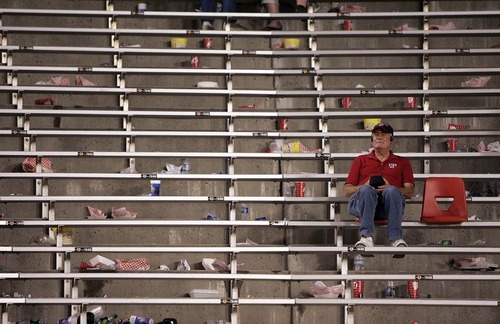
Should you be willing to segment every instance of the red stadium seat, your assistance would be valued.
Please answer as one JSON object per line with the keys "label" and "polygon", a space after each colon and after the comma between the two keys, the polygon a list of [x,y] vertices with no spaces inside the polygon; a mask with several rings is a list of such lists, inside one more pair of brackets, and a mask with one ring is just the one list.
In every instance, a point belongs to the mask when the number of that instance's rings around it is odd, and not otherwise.
{"label": "red stadium seat", "polygon": [[[428,223],[460,223],[468,220],[468,214],[466,200],[465,187],[463,179],[456,177],[431,177],[426,179],[424,187],[423,202],[421,218],[421,222]],[[437,200],[447,198],[449,207],[444,210]],[[449,199],[453,200],[449,203]]]}

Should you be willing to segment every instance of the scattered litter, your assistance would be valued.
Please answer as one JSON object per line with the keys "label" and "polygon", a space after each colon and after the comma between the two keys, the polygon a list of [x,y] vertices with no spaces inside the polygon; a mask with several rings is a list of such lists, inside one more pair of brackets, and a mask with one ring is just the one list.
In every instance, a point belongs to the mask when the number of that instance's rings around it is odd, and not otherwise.
{"label": "scattered litter", "polygon": [[116,269],[121,270],[149,270],[150,268],[150,264],[148,259],[146,258],[139,258],[137,259],[132,259],[128,260],[116,259]]}
{"label": "scattered litter", "polygon": [[91,267],[101,269],[115,269],[115,261],[112,260],[107,258],[100,255],[98,255],[91,259],[90,259],[88,263]]}
{"label": "scattered litter", "polygon": [[115,219],[135,219],[138,213],[130,212],[124,207],[123,207],[116,209],[112,208],[111,216]]}
{"label": "scattered litter", "polygon": [[[215,271],[213,270],[220,271],[230,271],[231,269],[231,265],[227,264],[222,261],[215,258],[203,258],[202,260],[202,264],[205,269],[206,270],[210,270]],[[237,264],[237,269],[238,269],[245,264]]]}
{"label": "scattered litter", "polygon": [[77,75],[75,79],[76,85],[79,86],[95,86],[97,85],[93,82],[79,75]]}
{"label": "scattered litter", "polygon": [[50,97],[48,98],[43,98],[35,99],[35,104],[38,105],[54,105],[55,101],[55,99]]}
{"label": "scattered litter", "polygon": [[140,173],[136,170],[135,166],[131,166],[121,170],[120,173],[123,174],[136,174]]}
{"label": "scattered litter", "polygon": [[493,264],[488,262],[484,257],[464,258],[458,257],[454,257],[456,258],[451,259],[449,263],[453,268],[461,270],[494,270],[498,268],[498,264]]}
{"label": "scattered litter", "polygon": [[453,22],[452,23],[451,21],[444,25],[431,25],[429,26],[429,30],[452,30],[456,29],[456,28]]}
{"label": "scattered litter", "polygon": [[190,297],[195,298],[219,298],[223,297],[219,291],[220,290],[210,289],[194,289],[189,292]]}
{"label": "scattered litter", "polygon": [[93,207],[89,206],[87,206],[87,207],[89,214],[88,219],[106,219],[107,217],[103,211]]}
{"label": "scattered litter", "polygon": [[176,269],[176,270],[181,271],[187,271],[191,270],[190,266],[187,261],[186,259],[181,259],[178,263]]}
{"label": "scattered litter", "polygon": [[454,245],[454,242],[451,240],[440,240],[442,241],[433,242],[426,244],[429,245],[434,245],[447,246]]}
{"label": "scattered litter", "polygon": [[182,164],[178,166],[172,165],[174,164],[168,164],[167,162],[166,167],[167,173],[169,173],[180,174],[182,170]]}
{"label": "scattered litter", "polygon": [[56,244],[56,240],[55,239],[48,236],[49,235],[41,234],[43,235],[36,236],[32,238],[31,243],[33,245],[54,245]]}
{"label": "scattered litter", "polygon": [[[36,172],[36,166],[37,162],[36,158],[33,157],[29,157],[24,160],[22,164],[22,168],[25,172],[29,172],[32,173]],[[41,166],[41,171],[45,173],[53,173],[52,167],[51,160],[50,158],[43,158],[43,156],[40,160]]]}
{"label": "scattered litter", "polygon": [[395,31],[408,30],[415,30],[418,28],[411,27],[410,28],[408,24],[405,24],[395,27],[394,26],[389,29]]}
{"label": "scattered litter", "polygon": [[303,292],[316,298],[340,298],[344,296],[345,290],[345,284],[343,281],[341,284],[328,287],[321,281],[317,281],[308,289]]}
{"label": "scattered litter", "polygon": [[480,221],[481,219],[475,215],[470,216],[468,217],[468,221]]}
{"label": "scattered litter", "polygon": [[171,269],[166,265],[160,265],[158,268],[158,270],[164,271],[168,271]]}
{"label": "scattered litter", "polygon": [[490,76],[486,77],[475,77],[461,83],[461,87],[476,88],[485,87],[491,78]]}
{"label": "scattered litter", "polygon": [[247,238],[245,241],[246,242],[237,243],[237,245],[257,245],[259,244]]}
{"label": "scattered litter", "polygon": [[487,150],[489,151],[496,152],[500,152],[500,142],[498,141],[494,142],[493,142],[487,145]]}
{"label": "scattered litter", "polygon": [[69,86],[71,83],[69,78],[60,76],[55,76],[53,77],[47,81],[40,81],[36,82],[36,85],[54,85]]}

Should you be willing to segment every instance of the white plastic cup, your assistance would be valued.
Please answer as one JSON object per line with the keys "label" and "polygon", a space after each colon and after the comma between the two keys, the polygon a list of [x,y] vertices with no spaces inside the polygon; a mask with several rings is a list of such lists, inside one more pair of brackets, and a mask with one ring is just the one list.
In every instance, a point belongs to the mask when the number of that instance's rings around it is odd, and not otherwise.
{"label": "white plastic cup", "polygon": [[151,185],[151,196],[159,196],[160,194],[161,180],[152,180],[150,181]]}
{"label": "white plastic cup", "polygon": [[147,8],[147,4],[145,3],[138,3],[137,8],[139,13],[143,13],[145,12]]}

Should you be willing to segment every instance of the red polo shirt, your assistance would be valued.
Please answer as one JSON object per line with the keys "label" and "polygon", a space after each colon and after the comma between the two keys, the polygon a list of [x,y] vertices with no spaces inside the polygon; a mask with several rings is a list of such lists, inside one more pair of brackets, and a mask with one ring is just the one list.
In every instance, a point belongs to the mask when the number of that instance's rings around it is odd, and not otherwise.
{"label": "red polo shirt", "polygon": [[404,183],[409,183],[414,184],[414,178],[411,165],[408,159],[394,154],[391,150],[389,156],[383,163],[375,156],[375,152],[373,151],[370,153],[356,157],[351,166],[346,182],[355,186],[366,183],[371,176],[380,175],[383,177],[392,185],[399,188],[403,187]]}

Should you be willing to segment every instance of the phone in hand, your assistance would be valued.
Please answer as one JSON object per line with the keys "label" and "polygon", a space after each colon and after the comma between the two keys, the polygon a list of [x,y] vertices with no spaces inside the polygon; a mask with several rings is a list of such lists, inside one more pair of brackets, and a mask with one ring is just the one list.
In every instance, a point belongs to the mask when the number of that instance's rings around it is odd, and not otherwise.
{"label": "phone in hand", "polygon": [[385,183],[385,182],[382,176],[371,176],[370,179],[370,183],[369,181],[370,186],[371,186],[376,189],[380,186],[384,185]]}

